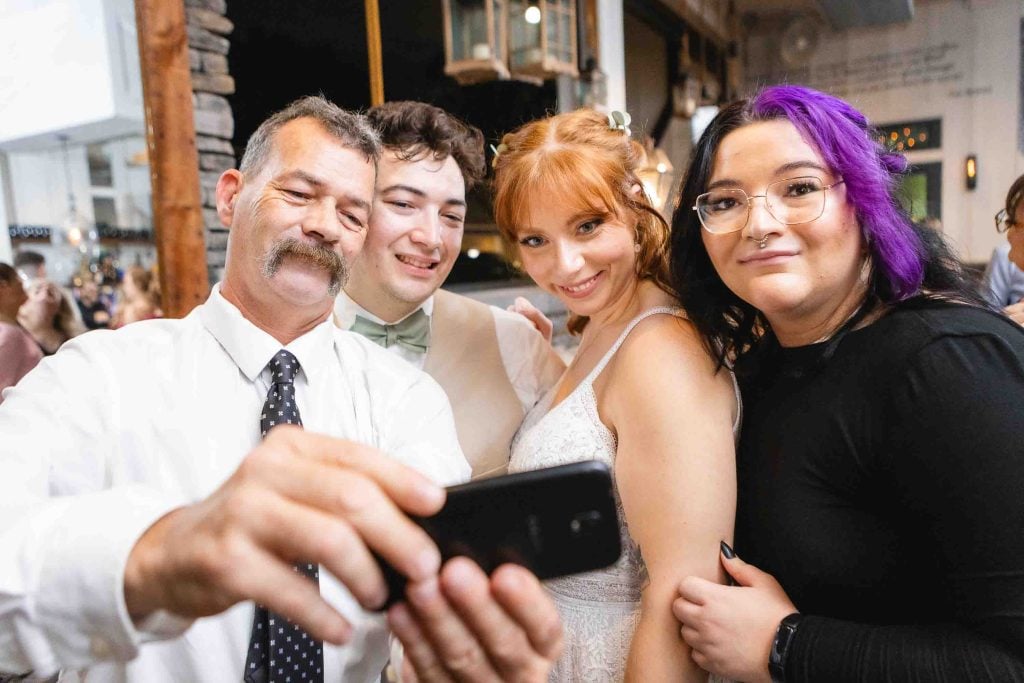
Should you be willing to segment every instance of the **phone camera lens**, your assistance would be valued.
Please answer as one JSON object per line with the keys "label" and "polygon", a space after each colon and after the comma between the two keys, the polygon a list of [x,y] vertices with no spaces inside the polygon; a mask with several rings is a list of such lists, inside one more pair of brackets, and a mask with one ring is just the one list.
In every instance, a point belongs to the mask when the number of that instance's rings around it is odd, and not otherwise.
{"label": "phone camera lens", "polygon": [[570,531],[573,536],[587,535],[600,526],[602,519],[601,513],[597,511],[590,511],[576,515],[570,522]]}

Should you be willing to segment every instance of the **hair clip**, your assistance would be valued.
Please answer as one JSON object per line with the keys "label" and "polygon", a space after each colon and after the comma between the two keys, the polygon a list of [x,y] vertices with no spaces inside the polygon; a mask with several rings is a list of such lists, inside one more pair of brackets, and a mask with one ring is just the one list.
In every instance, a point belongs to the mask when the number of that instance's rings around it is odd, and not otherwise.
{"label": "hair clip", "polygon": [[631,122],[631,117],[627,112],[615,110],[608,114],[608,120],[610,129],[615,130],[621,130],[627,137],[631,135],[631,131],[629,125]]}
{"label": "hair clip", "polygon": [[492,144],[489,146],[493,153],[493,156],[491,164],[492,168],[496,168],[497,161],[499,156],[508,150],[508,146],[504,143],[500,143],[500,144],[496,146]]}

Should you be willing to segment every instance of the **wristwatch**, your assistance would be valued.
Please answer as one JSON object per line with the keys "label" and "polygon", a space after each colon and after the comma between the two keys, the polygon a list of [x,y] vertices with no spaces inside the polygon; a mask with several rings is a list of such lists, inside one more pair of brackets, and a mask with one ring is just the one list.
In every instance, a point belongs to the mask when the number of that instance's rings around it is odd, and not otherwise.
{"label": "wristwatch", "polygon": [[799,613],[792,613],[782,619],[777,629],[770,651],[768,667],[772,683],[786,683],[785,668],[787,658],[800,621],[802,617]]}

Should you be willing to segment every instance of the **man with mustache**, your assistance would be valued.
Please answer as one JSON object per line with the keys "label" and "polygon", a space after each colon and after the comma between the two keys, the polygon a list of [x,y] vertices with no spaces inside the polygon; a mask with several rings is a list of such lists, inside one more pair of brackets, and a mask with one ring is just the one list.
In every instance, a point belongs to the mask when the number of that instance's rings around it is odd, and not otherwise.
{"label": "man with mustache", "polygon": [[352,275],[335,306],[339,326],[368,336],[433,377],[444,388],[452,405],[460,443],[476,479],[506,472],[511,443],[527,411],[556,383],[565,367],[551,347],[526,318],[441,289],[459,255],[467,210],[466,193],[484,178],[483,134],[438,107],[419,102],[390,102],[370,109],[367,116],[381,135],[384,148],[378,170],[374,207],[364,248],[352,266]]}
{"label": "man with mustache", "polygon": [[[443,505],[442,484],[466,479],[470,471],[457,446],[450,410],[437,384],[363,339],[335,328],[331,319],[333,300],[365,238],[379,150],[377,136],[364,119],[315,96],[300,100],[265,121],[249,141],[239,169],[224,172],[216,188],[218,216],[231,229],[225,275],[206,302],[182,320],[155,320],[78,337],[5,393],[0,420],[0,673],[49,675],[59,669],[76,670],[91,681],[375,681],[388,654],[384,617],[365,611],[383,604],[387,591],[371,550],[411,578],[410,589],[433,595],[442,617],[423,626],[425,638],[414,642],[421,680],[516,678],[541,681],[558,649],[558,619],[535,577],[518,567],[505,567],[489,578],[467,560],[454,560],[441,568],[438,550],[406,514],[430,515]],[[539,645],[507,649],[508,639]]]}

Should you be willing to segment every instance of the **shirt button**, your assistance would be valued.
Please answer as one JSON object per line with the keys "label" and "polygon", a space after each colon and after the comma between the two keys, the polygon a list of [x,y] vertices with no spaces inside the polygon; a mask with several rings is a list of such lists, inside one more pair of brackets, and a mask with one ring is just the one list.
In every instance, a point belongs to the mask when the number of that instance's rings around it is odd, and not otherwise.
{"label": "shirt button", "polygon": [[90,639],[90,649],[93,656],[100,659],[110,658],[112,655],[112,648],[109,642],[105,639],[99,636],[95,636]]}

